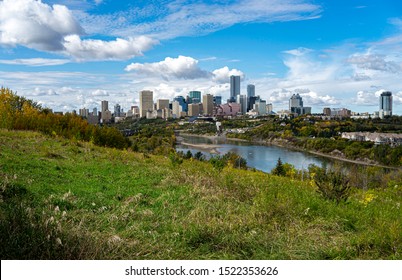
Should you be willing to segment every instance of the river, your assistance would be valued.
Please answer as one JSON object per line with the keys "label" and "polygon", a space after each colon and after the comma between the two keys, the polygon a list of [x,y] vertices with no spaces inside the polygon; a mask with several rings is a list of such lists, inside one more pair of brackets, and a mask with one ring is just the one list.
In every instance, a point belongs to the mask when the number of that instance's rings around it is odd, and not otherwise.
{"label": "river", "polygon": [[270,172],[276,165],[279,157],[283,161],[281,162],[292,164],[298,170],[307,169],[310,164],[314,164],[320,166],[330,163],[330,159],[303,152],[291,150],[281,147],[270,145],[271,146],[259,145],[253,143],[237,141],[215,137],[209,137],[180,135],[180,144],[177,145],[176,150],[186,153],[189,149],[193,154],[200,151],[206,156],[207,160],[216,153],[222,155],[228,152],[233,152],[246,159],[248,166],[266,172]]}

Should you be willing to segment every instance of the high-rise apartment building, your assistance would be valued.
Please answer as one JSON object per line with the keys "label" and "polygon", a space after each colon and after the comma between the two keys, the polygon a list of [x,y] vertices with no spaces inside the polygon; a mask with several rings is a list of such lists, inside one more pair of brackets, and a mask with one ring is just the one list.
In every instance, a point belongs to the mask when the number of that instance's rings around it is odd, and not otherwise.
{"label": "high-rise apartment building", "polygon": [[213,113],[213,110],[214,106],[213,99],[214,98],[213,95],[209,94],[205,94],[207,95],[203,95],[203,111],[204,115],[209,115],[210,117]]}
{"label": "high-rise apartment building", "polygon": [[148,111],[152,111],[153,109],[153,92],[148,90],[144,90],[139,93],[140,107],[140,117],[146,117]]}
{"label": "high-rise apartment building", "polygon": [[240,76],[236,76],[232,75],[231,77],[230,75],[230,102],[235,102],[236,100],[236,96],[239,95],[240,95]]}
{"label": "high-rise apartment building", "polygon": [[392,93],[388,91],[381,93],[379,100],[379,107],[380,113],[379,111],[380,118],[384,117],[385,116],[392,116],[392,102],[393,98],[392,97]]}

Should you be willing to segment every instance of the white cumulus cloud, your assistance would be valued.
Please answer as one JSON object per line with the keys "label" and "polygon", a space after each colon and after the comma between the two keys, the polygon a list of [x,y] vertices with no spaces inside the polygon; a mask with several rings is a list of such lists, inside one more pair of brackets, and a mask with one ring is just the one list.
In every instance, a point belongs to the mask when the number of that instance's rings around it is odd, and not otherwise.
{"label": "white cumulus cloud", "polygon": [[393,61],[387,61],[385,57],[386,56],[375,54],[368,54],[364,55],[355,55],[351,56],[348,60],[348,62],[360,68],[364,69],[381,71],[393,73],[396,73],[401,71],[401,66],[395,62]]}
{"label": "white cumulus cloud", "polygon": [[199,68],[198,64],[198,60],[191,57],[181,56],[181,55],[176,58],[167,57],[163,61],[152,63],[133,63],[129,65],[124,69],[127,71],[134,71],[140,74],[150,76],[161,76],[163,79],[168,80],[172,78],[185,79],[190,79],[207,78],[209,75],[209,73]]}
{"label": "white cumulus cloud", "polygon": [[[0,45],[14,47],[19,45],[41,51],[60,53],[80,61],[95,60],[124,60],[140,56],[154,45],[158,43],[158,41],[145,36],[131,37],[127,39],[118,38],[111,41],[88,39],[83,40],[80,36],[84,35],[85,31],[74,17],[72,12],[65,6],[56,4],[51,6],[39,0],[4,0],[0,2]],[[28,64],[34,62],[32,61],[24,61]]]}
{"label": "white cumulus cloud", "polygon": [[219,69],[217,69],[212,72],[213,76],[213,80],[218,83],[228,83],[230,78],[230,76],[234,75],[235,76],[240,76],[242,80],[244,79],[245,75],[243,72],[237,69],[230,69],[226,66]]}
{"label": "white cumulus cloud", "polygon": [[53,5],[52,7],[39,1],[33,0],[5,0],[0,2],[0,44],[13,46],[20,45],[44,51],[59,51],[64,49],[63,45],[65,36],[73,34],[83,34],[84,32],[82,28],[72,15],[71,11],[64,6],[60,5]]}
{"label": "white cumulus cloud", "polygon": [[65,41],[64,45],[66,54],[71,56],[78,60],[124,60],[143,55],[143,51],[149,50],[157,41],[146,36],[142,36],[134,38],[130,38],[127,40],[119,38],[113,41],[92,40],[92,39],[83,40],[77,35],[65,36]]}
{"label": "white cumulus cloud", "polygon": [[181,79],[190,80],[206,78],[218,83],[228,83],[230,75],[237,75],[244,79],[245,74],[241,71],[236,69],[230,69],[226,66],[211,72],[201,69],[198,64],[199,60],[189,57],[180,55],[176,58],[167,57],[163,61],[151,63],[132,63],[125,68],[126,71],[133,71],[141,75],[157,77],[161,77],[166,80],[175,79]]}
{"label": "white cumulus cloud", "polygon": [[361,105],[373,106],[378,105],[379,101],[378,102],[378,97],[375,92],[365,91],[361,90],[356,93],[356,96],[352,101],[354,104]]}
{"label": "white cumulus cloud", "polygon": [[93,96],[109,96],[108,92],[105,90],[98,89],[94,91],[90,94]]}

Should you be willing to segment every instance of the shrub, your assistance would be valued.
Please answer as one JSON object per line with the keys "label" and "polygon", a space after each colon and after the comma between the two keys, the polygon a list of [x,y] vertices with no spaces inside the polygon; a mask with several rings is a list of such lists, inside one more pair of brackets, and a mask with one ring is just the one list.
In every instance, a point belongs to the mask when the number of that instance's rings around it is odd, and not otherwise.
{"label": "shrub", "polygon": [[171,154],[170,152],[169,158],[173,166],[175,166],[179,165],[183,163],[183,157],[178,154],[174,152],[172,152]]}
{"label": "shrub", "polygon": [[349,179],[341,172],[336,170],[331,170],[323,168],[319,168],[316,173],[314,177],[314,182],[318,188],[318,192],[326,199],[334,201],[337,203],[347,200],[350,194],[351,187],[349,183]]}

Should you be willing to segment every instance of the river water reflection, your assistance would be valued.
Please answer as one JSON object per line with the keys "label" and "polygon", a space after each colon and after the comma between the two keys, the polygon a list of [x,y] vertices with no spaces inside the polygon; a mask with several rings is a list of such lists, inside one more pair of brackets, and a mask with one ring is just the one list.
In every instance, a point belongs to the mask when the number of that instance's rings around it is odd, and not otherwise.
{"label": "river water reflection", "polygon": [[276,166],[278,158],[281,158],[282,162],[292,164],[297,169],[307,169],[310,164],[314,164],[318,166],[322,166],[330,161],[329,159],[298,151],[290,150],[282,147],[257,145],[252,143],[235,141],[229,139],[215,138],[210,138],[195,136],[179,135],[182,139],[181,144],[177,145],[176,150],[186,152],[189,150],[194,154],[200,150],[208,159],[212,156],[211,149],[205,149],[208,147],[196,147],[192,145],[213,145],[215,151],[222,155],[228,152],[234,152],[247,160],[247,166],[266,172],[270,172]]}

